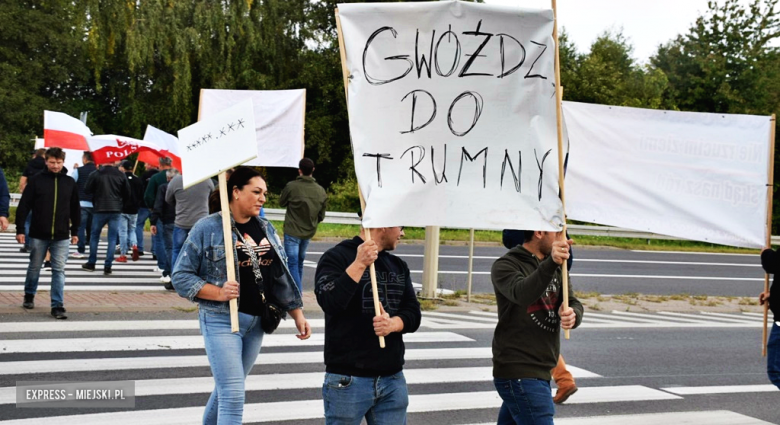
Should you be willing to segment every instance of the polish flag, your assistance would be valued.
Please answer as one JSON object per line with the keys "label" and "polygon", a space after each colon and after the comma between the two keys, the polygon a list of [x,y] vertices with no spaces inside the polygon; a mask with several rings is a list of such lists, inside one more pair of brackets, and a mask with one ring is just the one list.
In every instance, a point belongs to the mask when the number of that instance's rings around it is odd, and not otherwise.
{"label": "polish flag", "polygon": [[130,155],[137,152],[144,153],[149,153],[158,158],[163,156],[161,147],[154,143],[123,136],[111,135],[97,135],[87,138],[89,149],[93,154],[93,158],[96,165],[115,162],[125,159]]}
{"label": "polish flag", "polygon": [[[177,137],[173,135],[158,129],[148,124],[143,140],[160,146],[162,150],[161,155],[172,159],[172,167],[182,172],[181,159],[179,153],[179,142]],[[150,164],[157,164],[159,157],[149,152],[141,152],[138,157],[138,161]]]}
{"label": "polish flag", "polygon": [[84,151],[90,150],[86,138],[93,134],[88,127],[79,120],[64,113],[44,110],[44,147],[59,147],[63,149],[68,149]]}

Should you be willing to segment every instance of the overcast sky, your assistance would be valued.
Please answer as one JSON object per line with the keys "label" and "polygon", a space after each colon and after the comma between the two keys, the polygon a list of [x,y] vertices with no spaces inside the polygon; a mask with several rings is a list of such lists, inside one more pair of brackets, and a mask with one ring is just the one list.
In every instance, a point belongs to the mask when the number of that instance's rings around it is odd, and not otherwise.
{"label": "overcast sky", "polygon": [[[559,26],[564,28],[581,53],[588,52],[593,41],[607,29],[618,29],[622,27],[624,33],[633,47],[633,57],[641,62],[647,62],[648,58],[656,52],[658,45],[668,42],[680,34],[686,34],[696,18],[707,10],[707,0],[656,0],[643,2],[624,0],[557,0]],[[551,0],[484,0],[488,4],[514,5],[533,8],[551,8]],[[744,0],[744,4],[750,3]]]}

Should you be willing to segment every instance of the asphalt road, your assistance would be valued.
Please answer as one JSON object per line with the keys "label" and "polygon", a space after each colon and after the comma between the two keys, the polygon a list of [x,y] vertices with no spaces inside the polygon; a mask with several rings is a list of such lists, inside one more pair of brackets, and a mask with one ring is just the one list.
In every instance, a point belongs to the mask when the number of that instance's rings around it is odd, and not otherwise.
{"label": "asphalt road", "polygon": [[[755,296],[763,290],[764,274],[757,255],[635,251],[607,248],[574,247],[575,258],[570,274],[574,290],[612,294],[636,293],[666,295],[685,293],[693,295],[728,296]],[[439,275],[439,287],[454,290],[467,290],[468,246],[440,246]],[[492,263],[507,251],[502,247],[475,247],[473,269],[472,293],[493,293],[489,274]],[[421,282],[423,263],[423,246],[400,244],[395,253],[403,258],[411,268],[413,282]],[[307,257],[308,265],[304,272],[304,289],[313,289],[315,264],[323,252],[332,247],[334,243],[313,242],[309,246]]]}

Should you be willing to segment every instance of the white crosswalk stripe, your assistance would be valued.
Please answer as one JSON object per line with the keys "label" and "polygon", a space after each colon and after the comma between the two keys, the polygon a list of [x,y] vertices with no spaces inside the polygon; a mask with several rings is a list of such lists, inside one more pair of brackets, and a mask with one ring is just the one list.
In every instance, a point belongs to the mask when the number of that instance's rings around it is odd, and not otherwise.
{"label": "white crosswalk stripe", "polygon": [[[214,389],[196,320],[87,321],[5,323],[0,331],[0,424],[27,424],[50,423],[86,425],[93,424],[188,424],[200,422],[204,406],[189,401],[192,396],[202,401]],[[463,334],[423,327],[418,332],[404,336],[407,344],[405,374],[410,393],[408,413],[412,424],[416,415],[424,415],[426,424],[451,424],[452,412],[464,411],[477,412],[483,423],[493,421],[502,402],[492,386],[491,348]],[[247,402],[244,408],[244,423],[317,423],[323,419],[323,403],[316,396],[323,380],[322,334],[315,334],[310,343],[299,343],[288,325],[275,334],[266,336],[254,372],[246,379]],[[83,409],[69,413],[65,408],[48,415],[45,410],[16,408],[16,381],[74,381],[126,380],[135,382],[136,409]],[[600,374],[569,365],[581,389],[566,402],[572,405],[590,405],[602,403],[657,403],[681,400],[691,395],[777,392],[777,388],[767,385],[656,388],[640,385],[600,385]],[[682,424],[759,425],[768,423],[730,411],[708,412],[668,412],[644,415],[557,418],[555,423],[576,424]],[[424,312],[425,321],[477,319],[468,323],[491,324],[489,315]],[[138,333],[164,331],[171,334],[162,337],[148,336],[108,337],[122,331]],[[321,319],[313,319],[318,326],[322,325]],[[251,394],[263,394],[259,399]]]}

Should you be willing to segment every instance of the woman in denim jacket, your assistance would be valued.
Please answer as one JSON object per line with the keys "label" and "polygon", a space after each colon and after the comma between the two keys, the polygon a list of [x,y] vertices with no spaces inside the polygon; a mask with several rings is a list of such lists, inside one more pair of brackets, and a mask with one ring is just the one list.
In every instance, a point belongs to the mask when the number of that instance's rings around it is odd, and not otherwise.
{"label": "woman in denim jacket", "polygon": [[[226,260],[221,213],[217,212],[202,219],[193,227],[183,247],[174,269],[172,282],[179,295],[199,304],[200,327],[215,383],[215,388],[207,404],[203,418],[203,424],[241,424],[245,397],[245,380],[258,356],[264,333],[260,323],[259,310],[262,302],[256,280],[257,272],[261,273],[263,285],[267,292],[270,285],[282,285],[286,288],[276,288],[273,293],[282,299],[273,300],[293,318],[301,340],[310,338],[311,329],[303,314],[301,295],[287,267],[286,256],[274,228],[266,219],[258,217],[259,211],[266,199],[267,185],[258,172],[248,167],[239,167],[232,173],[227,183],[233,231],[232,235],[237,281],[227,281]],[[228,301],[236,298],[239,305],[239,331],[232,334]],[[212,193],[212,210],[219,210],[219,192]]]}

